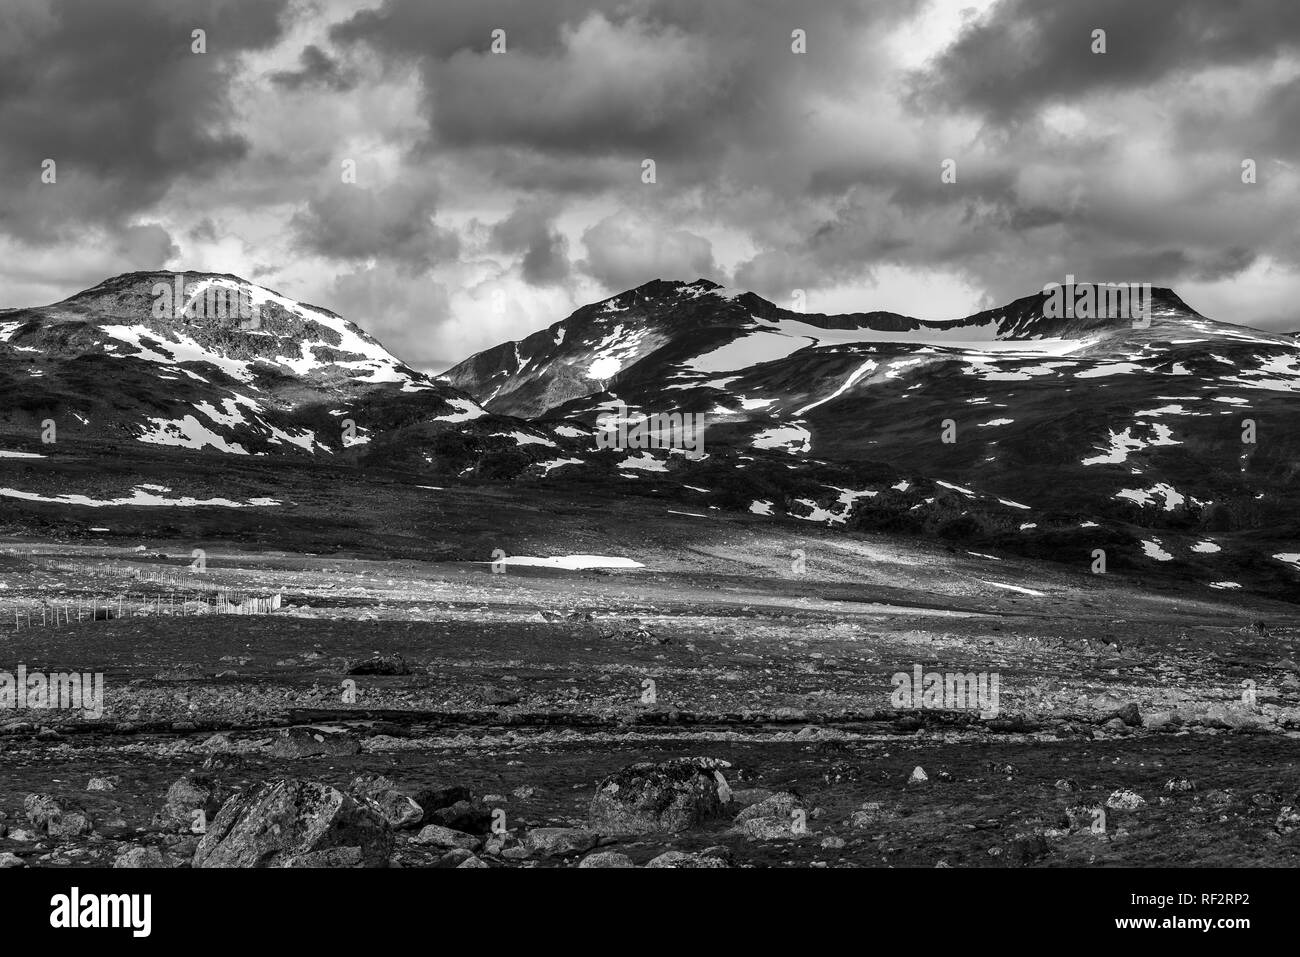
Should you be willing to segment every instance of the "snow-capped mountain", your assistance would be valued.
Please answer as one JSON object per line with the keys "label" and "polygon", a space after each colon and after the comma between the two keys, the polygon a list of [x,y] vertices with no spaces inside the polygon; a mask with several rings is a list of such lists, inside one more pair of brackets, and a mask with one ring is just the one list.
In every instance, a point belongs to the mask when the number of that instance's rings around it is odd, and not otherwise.
{"label": "snow-capped mountain", "polygon": [[[671,499],[680,513],[706,518],[712,508],[858,529],[939,535],[988,555],[1004,549],[1088,567],[1100,548],[1111,568],[1171,573],[1211,588],[1294,592],[1300,561],[1300,442],[1291,426],[1300,411],[1300,345],[1296,339],[1206,319],[1168,290],[1152,289],[1135,316],[1062,304],[1045,292],[947,323],[880,312],[830,316],[800,313],[710,282],[654,282],[584,308],[532,336],[479,353],[437,378],[412,370],[351,321],[232,276],[189,274],[169,310],[158,307],[175,273],[136,273],[118,277],[52,306],[0,311],[0,472],[0,504],[126,506],[151,503],[165,486],[140,480],[177,467],[211,477],[202,495],[169,491],[168,504],[279,502],[264,483],[246,483],[237,464],[243,456],[272,456],[308,470],[331,462],[375,468],[348,481],[539,483],[595,501],[628,494]],[[118,471],[89,487],[84,476],[109,455]],[[214,293],[228,296],[228,314],[189,307]],[[614,428],[643,441],[609,441]],[[57,428],[57,444],[41,441],[50,424]],[[211,465],[173,465],[189,455]]]}
{"label": "snow-capped mountain", "polygon": [[370,435],[418,421],[454,423],[474,420],[486,414],[471,398],[405,365],[359,327],[329,311],[298,302],[234,276],[151,272],[121,275],[51,306],[0,311],[0,430],[36,438],[51,421],[59,441],[124,441],[243,455],[273,454],[326,455],[366,444]]}
{"label": "snow-capped mountain", "polygon": [[[701,279],[691,284],[657,281],[596,303],[533,335],[472,356],[442,377],[495,412],[580,421],[590,426],[613,410],[631,420],[677,412],[705,415],[708,459],[694,464],[672,449],[629,452],[622,474],[666,471],[697,487],[729,491],[729,503],[763,514],[989,539],[1019,549],[1087,563],[1094,546],[1112,549],[1111,561],[1143,567],[1188,563],[1217,587],[1232,588],[1226,551],[1259,565],[1251,574],[1293,582],[1300,534],[1294,476],[1300,464],[1300,442],[1290,425],[1300,412],[1300,351],[1294,338],[1210,320],[1167,289],[1153,289],[1118,315],[1104,288],[1080,283],[1061,292],[1040,292],[1005,306],[948,322],[923,321],[895,314],[805,315]],[[832,469],[809,492],[790,487]]]}

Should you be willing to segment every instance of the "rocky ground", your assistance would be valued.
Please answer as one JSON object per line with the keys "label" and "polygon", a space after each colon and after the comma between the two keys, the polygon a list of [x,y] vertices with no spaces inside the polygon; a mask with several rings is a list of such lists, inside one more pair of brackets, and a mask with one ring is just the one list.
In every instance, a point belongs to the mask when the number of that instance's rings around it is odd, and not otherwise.
{"label": "rocky ground", "polygon": [[[511,567],[497,575],[486,561],[423,562],[210,547],[205,575],[161,582],[190,563],[190,543],[152,539],[146,549],[14,542],[0,561],[0,668],[104,673],[104,715],[36,709],[0,713],[0,866],[667,866],[671,867],[826,866],[1294,865],[1300,858],[1300,671],[1295,644],[1300,622],[1290,605],[1149,587],[916,543],[799,530],[808,564],[795,570],[788,530],[722,518],[707,547],[672,541],[671,530],[699,520],[666,517],[643,534],[609,542],[609,553],[636,559],[643,569],[579,571]],[[987,673],[1001,680],[997,711],[898,705],[892,676],[922,672]],[[124,618],[13,629],[12,614],[36,608],[152,592],[163,603]],[[273,615],[178,615],[169,596],[217,589],[283,598]]]}

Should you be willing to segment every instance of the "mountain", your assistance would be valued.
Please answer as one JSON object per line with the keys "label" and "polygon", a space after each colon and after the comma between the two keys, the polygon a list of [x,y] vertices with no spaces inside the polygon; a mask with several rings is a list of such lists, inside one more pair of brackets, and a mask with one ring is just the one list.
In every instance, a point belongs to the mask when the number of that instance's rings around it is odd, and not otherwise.
{"label": "mountain", "polygon": [[[652,282],[589,306],[529,337],[476,354],[437,378],[412,370],[355,323],[231,275],[151,272],[122,275],[53,305],[0,312],[0,525],[82,536],[97,526],[96,510],[115,510],[114,527],[173,528],[164,521],[140,525],[143,510],[250,509],[242,528],[265,535],[298,522],[291,510],[305,503],[335,523],[334,546],[362,511],[387,530],[410,523],[410,496],[450,488],[482,490],[487,501],[559,515],[600,503],[613,514],[636,503],[702,521],[722,511],[752,515],[752,521],[823,524],[854,532],[937,537],[993,563],[1009,552],[1051,560],[1087,573],[1104,550],[1108,570],[1294,599],[1300,555],[1300,498],[1295,492],[1300,345],[1295,339],[1211,320],[1166,289],[1152,289],[1138,317],[1081,305],[1101,287],[1072,286],[1065,309],[1058,294],[1036,293],[1002,307],[941,323],[890,313],[804,314],[711,282]],[[700,417],[702,446],[668,440],[676,413]],[[610,444],[611,424],[652,441]],[[228,298],[224,312],[208,301],[216,293]],[[231,523],[211,518],[208,535]],[[487,526],[490,516],[457,516]]]}
{"label": "mountain", "polygon": [[[240,455],[325,455],[339,453],[349,444],[365,444],[367,433],[388,430],[414,418],[451,421],[482,416],[484,411],[467,396],[409,368],[358,327],[325,309],[305,305],[230,275],[150,272],[122,275],[50,306],[0,311],[0,430],[37,437],[45,421],[55,422],[57,441],[127,441]],[[252,306],[258,320],[254,323],[200,308],[196,317],[176,308],[161,316],[157,305],[183,276],[184,294],[201,304],[208,293],[218,290]],[[348,440],[341,422],[353,419]]]}
{"label": "mountain", "polygon": [[[944,535],[1090,566],[1094,548],[1105,548],[1112,565],[1198,576],[1215,588],[1249,587],[1233,575],[1294,590],[1300,516],[1294,485],[1300,442],[1290,424],[1300,412],[1300,348],[1293,338],[1210,320],[1167,289],[1151,289],[1144,315],[1116,315],[1114,310],[1065,310],[1045,291],[951,322],[924,321],[887,312],[812,316],[781,308],[755,295],[701,280],[691,283],[657,281],[588,306],[540,332],[472,356],[441,377],[496,413],[594,423],[624,406],[630,419],[679,412],[705,415],[707,460],[694,464],[672,450],[628,453],[626,463],[715,492],[724,506],[856,527]],[[1103,288],[1080,282],[1069,301],[1105,297]]]}

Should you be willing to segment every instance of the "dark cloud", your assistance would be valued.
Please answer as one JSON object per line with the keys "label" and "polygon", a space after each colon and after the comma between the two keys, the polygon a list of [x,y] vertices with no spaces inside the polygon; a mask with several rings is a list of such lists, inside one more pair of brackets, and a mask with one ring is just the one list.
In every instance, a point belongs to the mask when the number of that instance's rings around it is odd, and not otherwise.
{"label": "dark cloud", "polygon": [[631,216],[616,215],[608,217],[585,231],[582,240],[588,256],[580,265],[586,272],[610,289],[624,290],[656,278],[677,279],[687,277],[721,279],[722,273],[715,260],[710,241],[686,230],[666,228],[661,225]]}
{"label": "dark cloud", "polygon": [[[514,337],[595,295],[659,278],[729,280],[784,302],[792,289],[850,291],[897,270],[914,299],[933,275],[994,305],[1071,274],[1096,280],[1227,285],[1245,275],[1295,275],[1300,257],[1300,60],[1300,4],[1290,0],[1091,0],[1087,3],[999,0],[977,17],[940,0],[437,0],[357,0],[360,12],[334,13],[338,5],[284,0],[55,0],[3,0],[0,16],[0,244],[47,244],[41,261],[0,267],[0,281],[27,271],[26,288],[44,289],[65,265],[56,254],[91,235],[95,248],[77,268],[148,267],[172,256],[257,257],[247,266],[275,286],[275,263],[363,324],[378,323],[400,352],[437,364],[480,336]],[[503,318],[490,312],[490,283],[525,305]],[[1276,316],[1287,291],[1279,283],[1258,296],[1259,315]],[[354,156],[361,182],[339,183],[339,160]],[[208,30],[208,55],[189,53],[191,29]],[[40,161],[58,160],[58,184],[39,184]],[[1092,29],[1107,30],[1107,54],[1090,52]],[[1242,159],[1257,161],[1258,184],[1241,183]],[[794,28],[807,31],[807,54],[789,51]],[[658,183],[641,183],[642,159],[656,160]],[[492,30],[506,31],[507,53],[489,53]],[[956,159],[957,183],[940,182],[940,163]],[[893,301],[891,307],[923,314],[925,302]]]}
{"label": "dark cloud", "polygon": [[138,264],[139,269],[154,269],[162,267],[167,261],[178,255],[180,251],[167,230],[156,223],[123,227],[116,235],[115,247],[123,261]]}
{"label": "dark cloud", "polygon": [[[217,5],[197,0],[114,0],[43,3],[15,0],[0,5],[0,164],[8,178],[0,192],[0,228],[18,239],[41,243],[54,242],[69,225],[119,225],[130,216],[153,205],[180,179],[200,181],[245,156],[249,143],[230,129],[232,110],[230,87],[241,53],[269,47],[279,40],[286,0],[230,0]],[[48,157],[57,162],[57,183],[40,183],[40,164]],[[191,53],[191,31],[207,31],[207,54]]]}
{"label": "dark cloud", "polygon": [[[706,4],[676,0],[530,3],[460,0],[430,5],[419,0],[386,0],[379,9],[361,13],[331,31],[338,44],[361,44],[416,65],[422,76],[431,141],[439,149],[485,147],[533,151],[562,158],[604,156],[674,160],[677,183],[707,181],[716,156],[778,138],[806,107],[800,94],[842,89],[858,54],[852,44],[864,26],[894,24],[922,6],[921,0],[889,0],[880,3],[810,2],[794,10],[781,0],[714,0]],[[806,29],[811,51],[803,64],[790,52],[791,30]],[[489,50],[492,30],[506,30],[507,53],[494,55]]]}
{"label": "dark cloud", "polygon": [[300,55],[300,69],[293,71],[275,71],[270,76],[271,83],[293,92],[306,87],[319,87],[339,92],[345,92],[355,88],[359,82],[356,72],[345,68],[316,45],[307,45]]}
{"label": "dark cloud", "polygon": [[568,241],[554,226],[555,209],[542,204],[520,205],[511,215],[494,226],[492,232],[494,242],[501,251],[509,253],[523,253],[521,266],[525,280],[533,285],[548,285],[563,281],[569,275]]}
{"label": "dark cloud", "polygon": [[[1171,74],[1185,74],[1214,67],[1255,63],[1300,48],[1300,5],[1291,0],[1141,0],[1090,0],[1086,2],[1044,3],[1033,0],[1002,0],[984,17],[973,23],[918,81],[920,101],[973,109],[999,122],[1021,119],[1041,105],[1097,91],[1145,86]],[[1092,53],[1092,30],[1105,29],[1106,53]]]}
{"label": "dark cloud", "polygon": [[204,217],[189,230],[187,234],[189,239],[201,241],[215,241],[217,238],[217,230],[214,221],[209,217]]}
{"label": "dark cloud", "polygon": [[302,211],[294,216],[291,223],[301,249],[334,259],[357,261],[380,259],[400,264],[409,272],[423,272],[436,264],[456,257],[459,250],[457,236],[435,224],[436,190],[430,183],[405,177],[390,185],[374,189],[343,182],[319,189]]}

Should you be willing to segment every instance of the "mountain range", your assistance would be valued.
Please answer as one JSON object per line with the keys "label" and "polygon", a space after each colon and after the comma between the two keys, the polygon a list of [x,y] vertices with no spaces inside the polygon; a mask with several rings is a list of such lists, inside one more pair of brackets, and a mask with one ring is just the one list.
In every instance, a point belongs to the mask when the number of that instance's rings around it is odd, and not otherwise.
{"label": "mountain range", "polygon": [[[252,503],[258,498],[241,487],[239,461],[266,459],[294,468],[357,468],[420,487],[430,482],[573,491],[619,501],[668,499],[680,513],[706,520],[710,509],[744,513],[764,521],[819,522],[854,532],[935,536],[995,559],[1000,549],[1095,571],[1099,549],[1109,569],[1162,576],[1221,591],[1250,590],[1291,598],[1300,564],[1300,498],[1294,490],[1300,446],[1291,425],[1300,410],[1300,346],[1294,338],[1205,318],[1169,289],[1151,289],[1142,319],[1095,311],[1063,314],[1045,291],[969,316],[934,322],[886,312],[827,315],[801,312],[701,279],[691,283],[657,280],[590,305],[519,341],[501,343],[434,377],[411,368],[343,317],[229,275],[186,273],[191,288],[236,291],[257,308],[260,322],[250,329],[219,318],[156,314],[156,289],[176,280],[174,272],[121,275],[54,305],[0,311],[0,526],[37,503],[86,506],[178,503],[146,488],[63,489],[39,467],[73,452],[114,462],[126,483],[133,463],[171,455],[198,456],[221,492],[185,504]],[[680,447],[604,448],[599,431],[673,413],[697,414],[705,425],[700,455]]]}

